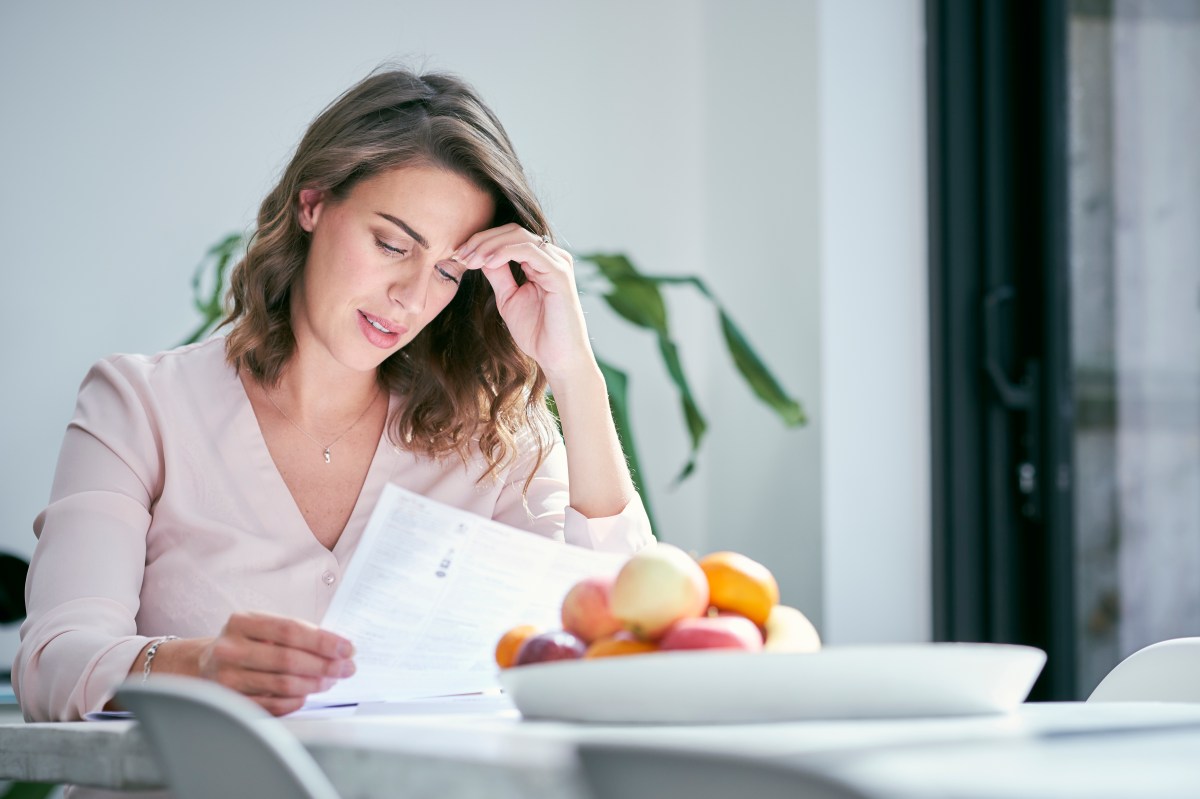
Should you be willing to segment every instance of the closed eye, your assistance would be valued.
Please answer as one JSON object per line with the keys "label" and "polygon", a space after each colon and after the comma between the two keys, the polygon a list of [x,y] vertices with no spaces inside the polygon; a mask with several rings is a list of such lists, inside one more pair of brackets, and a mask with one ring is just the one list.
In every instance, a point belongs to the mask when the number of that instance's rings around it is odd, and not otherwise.
{"label": "closed eye", "polygon": [[390,246],[381,240],[377,238],[375,240],[376,246],[390,256],[401,256],[406,255],[408,251],[406,250]]}
{"label": "closed eye", "polygon": [[443,267],[439,264],[435,265],[435,269],[438,273],[440,278],[446,281],[454,283],[456,286],[460,282],[457,276]]}

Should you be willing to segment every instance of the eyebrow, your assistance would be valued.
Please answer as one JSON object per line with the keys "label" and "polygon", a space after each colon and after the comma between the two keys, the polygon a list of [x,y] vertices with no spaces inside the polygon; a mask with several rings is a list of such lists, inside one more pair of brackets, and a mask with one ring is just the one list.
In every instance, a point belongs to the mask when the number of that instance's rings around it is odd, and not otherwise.
{"label": "eyebrow", "polygon": [[402,220],[389,214],[377,211],[377,215],[389,221],[403,230],[423,248],[428,249],[429,245],[427,240]]}

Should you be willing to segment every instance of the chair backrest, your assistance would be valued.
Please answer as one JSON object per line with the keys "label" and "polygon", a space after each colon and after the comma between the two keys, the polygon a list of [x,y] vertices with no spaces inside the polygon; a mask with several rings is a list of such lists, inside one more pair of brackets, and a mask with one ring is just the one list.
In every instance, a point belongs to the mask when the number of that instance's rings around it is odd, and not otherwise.
{"label": "chair backrest", "polygon": [[728,799],[733,796],[756,799],[871,799],[867,794],[832,777],[819,774],[775,760],[741,755],[619,744],[583,743],[578,751],[585,782],[593,799],[658,799],[677,796],[689,799]]}
{"label": "chair backrest", "polygon": [[170,790],[180,799],[245,796],[257,799],[337,799],[337,792],[306,750],[283,725],[245,697],[210,681],[166,675],[153,677],[144,686],[130,682],[117,691],[116,700],[135,715],[141,731],[162,769]]}
{"label": "chair backrest", "polygon": [[29,565],[23,558],[6,553],[0,553],[0,624],[7,624],[23,620],[27,614],[24,597],[25,586]]}
{"label": "chair backrest", "polygon": [[1167,640],[1146,647],[1134,653],[1121,662],[1103,679],[1090,696],[1088,701],[1155,701],[1200,702],[1200,636]]}

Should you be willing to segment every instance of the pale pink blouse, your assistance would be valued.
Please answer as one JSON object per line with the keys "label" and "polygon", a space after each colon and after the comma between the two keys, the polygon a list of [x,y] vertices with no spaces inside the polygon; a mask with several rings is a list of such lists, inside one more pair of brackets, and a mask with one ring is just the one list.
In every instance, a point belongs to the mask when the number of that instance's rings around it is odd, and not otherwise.
{"label": "pale pink blouse", "polygon": [[394,447],[384,433],[347,526],[331,552],[315,539],[275,466],[241,382],[225,359],[223,339],[214,339],[152,356],[118,355],[98,362],[84,379],[63,444],[49,504],[33,523],[38,538],[27,585],[27,615],[13,669],[13,684],[27,720],[70,720],[99,709],[111,698],[151,636],[214,636],[234,611],[261,610],[319,622],[340,581],[383,486],[389,482],[534,533],[595,549],[631,553],[653,539],[641,500],[635,499],[617,516],[589,520],[568,506],[566,457],[560,441],[538,470],[523,504],[521,489],[533,459],[529,452],[496,480],[478,481],[485,468],[483,458],[431,460]]}

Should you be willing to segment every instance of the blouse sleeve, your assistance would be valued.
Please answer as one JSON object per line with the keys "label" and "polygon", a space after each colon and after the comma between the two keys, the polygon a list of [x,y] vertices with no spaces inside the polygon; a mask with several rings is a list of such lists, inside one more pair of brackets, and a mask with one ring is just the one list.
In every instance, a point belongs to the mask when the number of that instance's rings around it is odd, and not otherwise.
{"label": "blouse sleeve", "polygon": [[33,523],[38,538],[27,583],[27,615],[13,669],[13,686],[28,721],[75,720],[106,705],[149,639],[136,634],[135,616],[138,612],[151,510],[162,485],[162,447],[145,381],[136,380],[137,366],[119,355],[94,365],[81,385],[74,416],[68,426],[60,454],[49,505]]}
{"label": "blouse sleeve", "polygon": [[534,474],[527,491],[523,494],[525,482],[537,453],[531,453],[516,463],[509,471],[497,502],[493,518],[506,524],[589,549],[630,554],[655,541],[648,516],[637,492],[620,513],[608,517],[588,518],[570,506],[565,447],[560,439],[556,439],[549,453]]}

